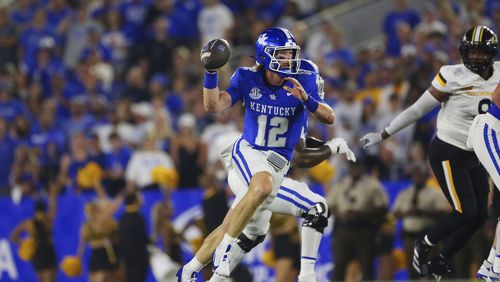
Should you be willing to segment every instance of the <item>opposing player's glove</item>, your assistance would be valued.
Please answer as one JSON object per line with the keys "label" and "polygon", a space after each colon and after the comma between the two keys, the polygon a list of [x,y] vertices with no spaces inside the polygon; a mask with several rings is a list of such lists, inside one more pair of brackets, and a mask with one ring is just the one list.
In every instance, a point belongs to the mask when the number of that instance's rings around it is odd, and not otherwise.
{"label": "opposing player's glove", "polygon": [[348,161],[356,162],[356,158],[354,153],[350,150],[346,142],[343,138],[334,138],[324,144],[328,146],[332,152],[332,154],[345,154]]}
{"label": "opposing player's glove", "polygon": [[382,142],[383,141],[382,134],[379,132],[372,132],[365,134],[360,140],[360,141],[363,145],[364,143],[363,148],[366,149],[370,146],[378,144]]}

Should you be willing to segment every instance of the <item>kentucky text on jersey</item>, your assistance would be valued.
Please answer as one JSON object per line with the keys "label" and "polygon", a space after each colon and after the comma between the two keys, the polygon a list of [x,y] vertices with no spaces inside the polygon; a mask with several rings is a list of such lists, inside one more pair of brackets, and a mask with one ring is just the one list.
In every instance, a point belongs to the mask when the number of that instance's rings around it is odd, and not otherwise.
{"label": "kentucky text on jersey", "polygon": [[283,107],[268,105],[261,104],[256,102],[250,102],[250,109],[257,112],[264,114],[272,114],[278,116],[287,116],[285,117],[293,116],[295,113],[296,107]]}

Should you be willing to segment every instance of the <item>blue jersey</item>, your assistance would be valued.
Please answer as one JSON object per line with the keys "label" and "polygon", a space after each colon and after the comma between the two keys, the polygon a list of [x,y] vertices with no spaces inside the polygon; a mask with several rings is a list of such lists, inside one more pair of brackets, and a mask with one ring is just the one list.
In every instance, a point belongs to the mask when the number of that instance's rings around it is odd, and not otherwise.
{"label": "blue jersey", "polygon": [[[230,87],[226,90],[231,96],[233,105],[241,100],[245,108],[245,114],[243,132],[243,138],[256,149],[263,150],[272,150],[291,160],[293,156],[294,149],[299,141],[304,125],[307,120],[307,110],[302,102],[289,93],[280,86],[272,86],[265,82],[264,78],[265,70],[253,68],[240,68],[232,75]],[[323,102],[323,81],[318,73],[317,67],[310,61],[302,60],[300,72],[295,75],[290,75],[298,80],[308,94],[319,102]],[[288,86],[292,87],[291,83],[287,82]]]}

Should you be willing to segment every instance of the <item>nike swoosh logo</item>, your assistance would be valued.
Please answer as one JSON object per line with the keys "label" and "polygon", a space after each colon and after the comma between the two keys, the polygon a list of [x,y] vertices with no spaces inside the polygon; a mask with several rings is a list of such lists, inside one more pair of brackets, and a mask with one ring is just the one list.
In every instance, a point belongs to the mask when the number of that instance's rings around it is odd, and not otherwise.
{"label": "nike swoosh logo", "polygon": [[293,95],[293,94],[289,92],[288,91],[286,95],[289,96]]}

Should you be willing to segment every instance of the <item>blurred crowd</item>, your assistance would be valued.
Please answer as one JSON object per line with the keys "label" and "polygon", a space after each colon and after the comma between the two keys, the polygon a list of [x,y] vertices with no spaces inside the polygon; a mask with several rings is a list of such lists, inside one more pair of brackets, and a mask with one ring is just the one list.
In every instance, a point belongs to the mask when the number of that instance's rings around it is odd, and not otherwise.
{"label": "blurred crowd", "polygon": [[[365,151],[360,149],[359,140],[365,133],[382,130],[396,115],[419,98],[443,64],[461,63],[458,47],[463,33],[473,25],[485,25],[500,33],[500,0],[428,1],[422,11],[411,10],[404,0],[395,0],[393,10],[386,14],[380,33],[384,35],[384,43],[354,48],[343,43],[343,28],[326,19],[312,28],[303,20],[343,0],[256,0],[244,1],[222,0],[99,0],[17,0],[0,8],[0,172],[0,195],[42,195],[54,182],[62,186],[61,192],[94,190],[97,176],[108,196],[115,196],[124,190],[174,188],[180,189],[202,187],[204,178],[223,182],[224,176],[218,155],[221,148],[242,131],[242,108],[213,116],[204,111],[201,96],[203,69],[199,62],[199,48],[211,39],[220,37],[228,39],[236,56],[221,71],[220,87],[225,88],[235,67],[253,65],[253,45],[258,34],[266,28],[275,25],[290,29],[302,48],[301,57],[311,59],[318,65],[325,84],[325,100],[335,109],[336,125],[329,128],[311,121],[309,134],[325,140],[335,137],[343,137],[356,154],[364,172],[371,178],[366,186],[377,186],[374,192],[384,194],[376,204],[388,211],[387,192],[377,183],[414,179],[415,190],[398,203],[394,214],[401,218],[409,216],[429,217],[446,210],[446,205],[425,202],[436,199],[432,191],[424,197],[422,179],[430,177],[425,150],[434,133],[437,108],[414,125],[378,146]],[[362,210],[368,208],[360,203],[358,215],[352,208],[344,207],[346,200],[354,206],[358,195],[349,187],[360,184],[351,178],[360,170],[349,167],[344,159],[336,158],[330,161],[336,176],[324,186],[328,194],[331,183],[346,188],[345,194],[329,194],[334,213],[348,229],[364,222]],[[429,225],[428,221],[418,230],[406,230],[407,235],[415,236]],[[416,208],[421,197],[429,208]],[[361,219],[352,226],[347,220]],[[151,172],[159,168],[166,169],[155,174]],[[349,232],[338,236],[349,239]]]}

